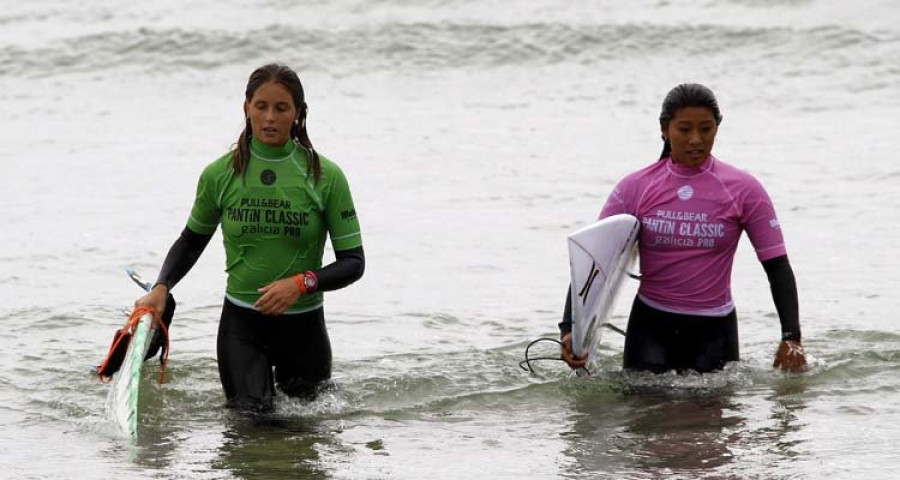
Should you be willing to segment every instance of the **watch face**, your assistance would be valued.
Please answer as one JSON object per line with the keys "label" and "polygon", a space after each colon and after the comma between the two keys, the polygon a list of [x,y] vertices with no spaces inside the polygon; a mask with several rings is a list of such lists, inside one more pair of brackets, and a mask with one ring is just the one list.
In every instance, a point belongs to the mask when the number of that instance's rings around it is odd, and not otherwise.
{"label": "watch face", "polygon": [[317,280],[314,276],[310,275],[304,275],[305,284],[308,290],[309,289],[313,289],[315,288],[317,284]]}

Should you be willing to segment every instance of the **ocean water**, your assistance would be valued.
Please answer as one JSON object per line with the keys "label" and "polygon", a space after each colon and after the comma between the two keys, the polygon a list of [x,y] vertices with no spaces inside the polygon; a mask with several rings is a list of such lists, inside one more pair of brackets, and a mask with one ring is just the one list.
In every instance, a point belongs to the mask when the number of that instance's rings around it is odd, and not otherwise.
{"label": "ocean water", "polygon": [[[76,2],[4,2],[0,14],[0,225],[0,478],[205,478],[450,479],[594,478],[891,479],[900,465],[894,446],[900,431],[900,329],[896,326],[900,232],[900,175],[894,141],[900,128],[900,4],[893,0],[518,1],[400,0]],[[174,293],[179,301],[166,384],[146,383],[139,440],[134,446],[118,437],[102,412],[108,387],[90,373],[138,292],[123,273],[130,266],[152,279],[186,219],[201,168],[231,148],[242,126],[242,92],[251,70],[272,60],[294,66],[304,82],[310,107],[309,131],[316,148],[340,164],[350,181],[363,229],[368,271],[360,282],[326,296],[326,315],[334,351],[336,390],[309,404],[282,398],[271,417],[250,419],[225,410],[216,367],[215,336],[224,287],[224,256],[219,235]],[[780,330],[764,274],[747,242],[738,249],[732,283],[740,320],[742,360],[720,373],[690,376],[625,374],[621,370],[622,338],[605,333],[602,368],[591,379],[575,378],[558,362],[542,362],[533,376],[517,366],[529,341],[555,335],[567,284],[566,234],[592,221],[618,178],[655,160],[660,148],[657,117],[664,93],[681,82],[702,82],[716,91],[725,118],[713,153],[759,177],[776,203],[799,286],[804,340],[813,368],[805,375],[785,375],[769,368]],[[623,327],[635,285],[627,285],[612,321]],[[555,355],[554,347],[538,345],[535,354]]]}

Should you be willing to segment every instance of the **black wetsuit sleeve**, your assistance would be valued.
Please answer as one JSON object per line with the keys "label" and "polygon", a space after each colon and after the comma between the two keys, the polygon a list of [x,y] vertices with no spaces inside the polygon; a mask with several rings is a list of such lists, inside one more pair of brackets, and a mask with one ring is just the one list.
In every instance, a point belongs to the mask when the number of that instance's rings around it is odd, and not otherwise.
{"label": "black wetsuit sleeve", "polygon": [[333,291],[348,286],[362,277],[365,269],[365,258],[362,246],[352,249],[335,251],[336,261],[315,272],[318,282],[317,291]]}
{"label": "black wetsuit sleeve", "polygon": [[798,297],[795,277],[787,256],[783,255],[762,262],[768,278],[775,305],[781,325],[782,340],[801,341],[801,334],[799,316]]}
{"label": "black wetsuit sleeve", "polygon": [[566,333],[570,333],[572,329],[572,314],[571,291],[571,284],[567,292],[565,303],[564,310],[561,322],[558,324],[560,332],[560,337],[564,336]]}
{"label": "black wetsuit sleeve", "polygon": [[197,261],[209,242],[213,235],[200,234],[193,231],[189,228],[185,227],[178,239],[174,242],[167,255],[155,284],[165,284],[169,291],[184,277]]}

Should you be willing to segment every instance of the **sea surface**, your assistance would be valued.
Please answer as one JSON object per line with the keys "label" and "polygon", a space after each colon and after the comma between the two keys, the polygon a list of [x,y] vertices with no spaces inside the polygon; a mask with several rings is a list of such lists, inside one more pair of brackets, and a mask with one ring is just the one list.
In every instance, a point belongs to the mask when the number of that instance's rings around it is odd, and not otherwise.
{"label": "sea surface", "polygon": [[[900,352],[898,248],[900,244],[900,3],[895,0],[520,0],[377,0],[1,1],[0,18],[0,478],[21,479],[556,479],[890,479],[900,470]],[[362,281],[326,296],[326,317],[333,345],[335,390],[310,403],[280,397],[275,415],[252,419],[226,410],[216,367],[215,340],[225,281],[220,234],[174,292],[179,300],[165,385],[154,382],[160,367],[149,363],[137,443],[119,438],[103,411],[109,387],[91,374],[139,291],[123,273],[128,267],[154,279],[168,249],[184,226],[201,169],[231,148],[241,130],[243,93],[250,71],[274,60],[298,70],[310,104],[309,131],[316,148],[341,166],[349,179],[362,225],[368,267]],[[569,276],[565,236],[595,219],[615,181],[657,159],[661,145],[657,118],[664,94],[681,82],[703,82],[717,93],[724,117],[713,154],[759,177],[776,205],[797,279],[810,372],[791,376],[770,368],[780,331],[766,278],[746,238],[737,251],[732,286],[738,310],[742,360],[715,374],[678,376],[622,373],[622,336],[604,334],[601,366],[590,379],[574,377],[561,362],[537,362],[535,375],[518,367],[529,341],[556,335]],[[625,286],[612,322],[623,328],[636,283]],[[554,357],[556,346],[539,342],[530,353]]]}

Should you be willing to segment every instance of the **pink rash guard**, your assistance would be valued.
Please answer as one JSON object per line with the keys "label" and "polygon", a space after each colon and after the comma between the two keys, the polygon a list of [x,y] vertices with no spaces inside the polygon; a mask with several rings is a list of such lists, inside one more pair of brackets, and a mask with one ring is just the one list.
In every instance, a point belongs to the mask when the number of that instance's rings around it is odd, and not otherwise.
{"label": "pink rash guard", "polygon": [[725,316],[734,308],[730,287],[733,259],[742,231],[746,231],[760,262],[786,254],[783,237],[772,203],[762,185],[751,175],[711,156],[703,164],[694,168],[674,163],[668,158],[628,175],[615,187],[600,214],[601,218],[624,212],[638,218],[642,224],[639,241],[641,280],[638,295],[647,305],[663,311],[706,316]]}

